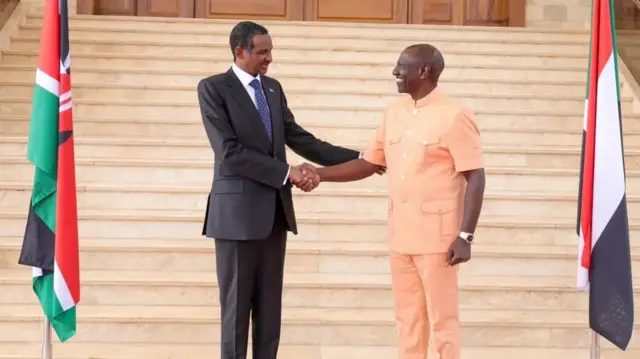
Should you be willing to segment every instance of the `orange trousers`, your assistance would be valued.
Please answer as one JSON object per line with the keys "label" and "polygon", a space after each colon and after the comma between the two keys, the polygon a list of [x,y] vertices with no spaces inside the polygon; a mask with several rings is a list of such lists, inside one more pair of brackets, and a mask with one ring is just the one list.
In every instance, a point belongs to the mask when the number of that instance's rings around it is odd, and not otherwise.
{"label": "orange trousers", "polygon": [[460,331],[458,301],[458,266],[450,267],[446,266],[446,254],[404,255],[390,251],[390,261],[399,351],[399,359],[426,359],[430,339],[432,340],[430,353],[436,354],[428,359],[460,359]]}

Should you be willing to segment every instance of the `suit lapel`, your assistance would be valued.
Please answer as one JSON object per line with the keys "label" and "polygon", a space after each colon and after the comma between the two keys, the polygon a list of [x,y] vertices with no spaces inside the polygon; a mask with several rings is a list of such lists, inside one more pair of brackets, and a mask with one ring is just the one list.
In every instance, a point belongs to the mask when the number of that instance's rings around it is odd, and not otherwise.
{"label": "suit lapel", "polygon": [[276,91],[270,80],[263,76],[262,78],[263,82],[263,91],[265,94],[268,104],[270,108],[272,123],[273,136],[273,140],[274,152],[277,147],[277,144],[283,143],[283,121],[282,110],[280,102],[280,97]]}
{"label": "suit lapel", "polygon": [[241,82],[235,75],[231,69],[227,73],[227,82],[231,89],[232,98],[238,103],[243,111],[246,115],[249,121],[248,121],[264,144],[269,148],[269,139],[259,113],[255,105]]}

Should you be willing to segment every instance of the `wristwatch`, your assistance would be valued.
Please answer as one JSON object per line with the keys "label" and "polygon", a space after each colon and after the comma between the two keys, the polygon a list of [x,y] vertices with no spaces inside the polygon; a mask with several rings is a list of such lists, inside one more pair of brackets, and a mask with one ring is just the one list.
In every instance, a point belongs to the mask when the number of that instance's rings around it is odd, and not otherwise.
{"label": "wristwatch", "polygon": [[474,238],[474,234],[465,232],[460,232],[459,237],[466,241],[467,243],[472,244]]}

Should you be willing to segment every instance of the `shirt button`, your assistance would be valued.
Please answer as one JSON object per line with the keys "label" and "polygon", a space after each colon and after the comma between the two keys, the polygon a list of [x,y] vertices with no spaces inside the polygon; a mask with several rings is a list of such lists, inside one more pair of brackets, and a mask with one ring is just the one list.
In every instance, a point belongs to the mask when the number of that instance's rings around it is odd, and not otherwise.
{"label": "shirt button", "polygon": [[410,130],[406,132],[407,136],[411,136],[411,131]]}
{"label": "shirt button", "polygon": [[404,178],[404,175],[401,175],[400,178],[402,180],[404,180],[405,176]]}
{"label": "shirt button", "polygon": [[406,158],[407,156],[407,154],[405,153],[403,153],[403,158]]}

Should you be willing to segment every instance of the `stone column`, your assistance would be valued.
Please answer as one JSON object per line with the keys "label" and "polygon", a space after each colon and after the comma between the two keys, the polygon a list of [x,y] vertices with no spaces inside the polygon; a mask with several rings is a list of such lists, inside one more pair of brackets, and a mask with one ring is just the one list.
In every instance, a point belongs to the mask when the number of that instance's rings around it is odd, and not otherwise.
{"label": "stone column", "polygon": [[77,13],[77,0],[68,0],[68,3],[69,15],[76,15]]}

